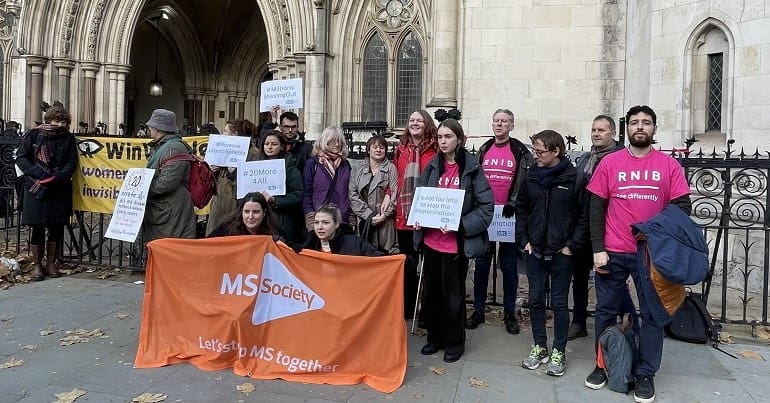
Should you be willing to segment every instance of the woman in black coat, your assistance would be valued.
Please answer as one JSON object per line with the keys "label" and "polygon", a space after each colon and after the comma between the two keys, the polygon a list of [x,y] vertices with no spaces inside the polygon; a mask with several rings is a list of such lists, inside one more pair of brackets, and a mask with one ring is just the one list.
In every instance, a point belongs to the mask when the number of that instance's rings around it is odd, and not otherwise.
{"label": "woman in black coat", "polygon": [[289,244],[302,243],[304,234],[303,217],[298,212],[301,208],[304,189],[301,173],[297,168],[295,159],[291,154],[286,152],[288,142],[284,134],[276,130],[269,130],[263,137],[261,148],[262,159],[284,159],[285,163],[286,181],[286,194],[273,196],[267,191],[262,192],[263,196],[267,199],[274,214],[276,229]]}
{"label": "woman in black coat", "polygon": [[[63,235],[63,230],[72,213],[72,176],[75,170],[77,161],[77,152],[75,136],[68,131],[72,116],[62,105],[56,105],[45,112],[43,124],[32,129],[25,135],[17,151],[16,163],[24,174],[23,185],[23,209],[21,223],[31,227],[30,249],[33,259],[31,280],[42,281],[46,275],[53,278],[60,277],[55,261]],[[46,245],[46,267],[42,266],[43,249],[46,228],[48,232],[48,241]]]}
{"label": "woman in black coat", "polygon": [[316,210],[314,218],[314,231],[309,234],[309,238],[303,246],[303,248],[336,254],[360,256],[384,256],[384,254],[368,242],[355,235],[345,234],[340,228],[340,224],[342,220],[340,209],[333,204],[325,204]]}

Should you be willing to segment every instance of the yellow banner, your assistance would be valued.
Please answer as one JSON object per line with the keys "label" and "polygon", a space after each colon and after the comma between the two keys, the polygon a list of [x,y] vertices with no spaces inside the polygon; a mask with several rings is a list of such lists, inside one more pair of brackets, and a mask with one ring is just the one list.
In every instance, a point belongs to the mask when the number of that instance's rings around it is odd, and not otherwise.
{"label": "yellow banner", "polygon": [[[112,214],[114,209],[116,200],[124,178],[129,168],[146,167],[148,157],[150,150],[148,143],[152,140],[148,138],[96,137],[77,137],[77,146],[79,153],[78,165],[73,177],[73,202],[74,210]],[[208,142],[208,136],[194,136],[182,138],[192,149],[195,156],[204,157]],[[196,214],[207,214],[208,207],[202,210],[196,210]]]}

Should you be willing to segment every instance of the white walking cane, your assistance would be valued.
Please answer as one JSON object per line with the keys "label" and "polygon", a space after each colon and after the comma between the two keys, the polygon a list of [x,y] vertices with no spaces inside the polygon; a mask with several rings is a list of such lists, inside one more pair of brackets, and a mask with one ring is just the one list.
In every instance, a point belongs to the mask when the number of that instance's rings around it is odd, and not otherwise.
{"label": "white walking cane", "polygon": [[419,304],[421,299],[420,297],[422,289],[423,268],[424,260],[422,252],[418,258],[418,263],[417,268],[419,272],[418,283],[418,287],[414,309],[413,316],[413,320],[411,328],[411,334],[415,334],[415,327],[418,321],[417,315]]}

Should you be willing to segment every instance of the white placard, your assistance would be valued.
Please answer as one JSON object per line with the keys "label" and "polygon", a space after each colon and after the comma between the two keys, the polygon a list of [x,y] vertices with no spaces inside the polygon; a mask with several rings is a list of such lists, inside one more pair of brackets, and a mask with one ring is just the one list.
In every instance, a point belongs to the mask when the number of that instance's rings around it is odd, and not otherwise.
{"label": "white placard", "polygon": [[243,136],[235,136],[216,134],[210,134],[204,160],[212,166],[227,167],[237,167],[239,163],[245,162],[250,146],[251,138]]}
{"label": "white placard", "polygon": [[421,227],[436,228],[441,228],[446,226],[449,230],[457,231],[459,227],[461,216],[465,190],[455,189],[448,189],[429,187],[418,187],[415,191],[408,218],[407,224],[413,226],[415,222],[419,223]]}
{"label": "white placard", "polygon": [[268,112],[273,106],[277,105],[284,109],[295,109],[303,107],[303,82],[301,77],[295,79],[266,81],[261,84],[260,101],[260,112]]}
{"label": "white placard", "polygon": [[266,191],[272,196],[286,195],[286,182],[285,159],[270,160],[246,162],[239,164],[237,172],[237,197],[240,198],[251,192],[261,192]]}
{"label": "white placard", "polygon": [[104,237],[129,242],[134,242],[138,236],[144,216],[149,188],[154,175],[155,170],[146,168],[129,168],[120,189],[113,213]]}
{"label": "white placard", "polygon": [[515,242],[515,216],[508,218],[504,218],[502,215],[503,205],[494,205],[494,214],[493,219],[488,229],[488,233],[490,242],[508,242],[512,243]]}

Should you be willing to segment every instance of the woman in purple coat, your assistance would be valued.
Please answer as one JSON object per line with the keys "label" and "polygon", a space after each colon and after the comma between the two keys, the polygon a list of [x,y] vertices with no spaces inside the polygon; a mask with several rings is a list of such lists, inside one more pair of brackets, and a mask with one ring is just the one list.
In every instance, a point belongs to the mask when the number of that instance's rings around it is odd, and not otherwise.
{"label": "woman in purple coat", "polygon": [[333,203],[339,208],[341,215],[340,229],[347,233],[353,233],[353,225],[354,219],[348,197],[348,188],[351,171],[351,166],[347,159],[348,153],[348,147],[342,131],[339,127],[326,127],[313,146],[312,157],[305,165],[303,175],[304,186],[303,205],[307,230],[312,233],[315,211],[323,205]]}

